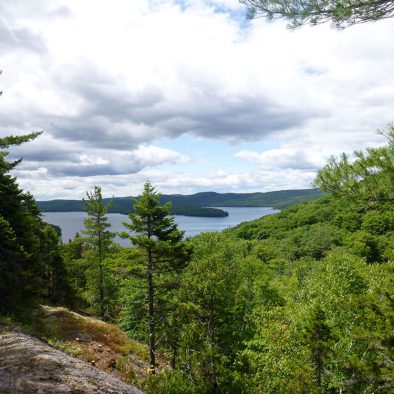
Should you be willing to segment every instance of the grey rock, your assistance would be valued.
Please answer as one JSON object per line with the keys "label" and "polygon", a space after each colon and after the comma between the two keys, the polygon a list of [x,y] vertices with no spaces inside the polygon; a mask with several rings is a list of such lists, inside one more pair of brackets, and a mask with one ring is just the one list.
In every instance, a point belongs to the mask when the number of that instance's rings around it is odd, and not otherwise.
{"label": "grey rock", "polygon": [[93,366],[53,348],[47,344],[10,326],[0,325],[0,393],[5,394],[27,393],[48,394],[62,393],[83,394],[87,393],[120,394],[143,394],[140,390],[124,383],[113,376],[101,371]]}

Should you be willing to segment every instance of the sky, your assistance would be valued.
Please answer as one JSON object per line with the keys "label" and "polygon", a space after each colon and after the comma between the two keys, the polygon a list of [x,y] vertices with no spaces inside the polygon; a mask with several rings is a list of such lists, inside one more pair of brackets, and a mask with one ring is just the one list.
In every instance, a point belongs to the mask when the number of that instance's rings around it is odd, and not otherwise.
{"label": "sky", "polygon": [[339,32],[327,24],[314,27],[306,26],[291,32],[283,21],[247,20],[245,7],[236,0],[115,0],[111,2],[99,0],[0,0],[0,91],[0,137],[43,130],[43,134],[34,141],[12,149],[12,157],[23,157],[23,161],[14,172],[22,188],[31,192],[37,200],[81,198],[96,185],[101,186],[104,196],[139,195],[147,179],[165,194],[190,194],[203,191],[230,192],[263,192],[277,190],[311,188],[317,170],[324,165],[329,156],[385,144],[384,138],[376,132],[394,121],[394,19],[357,25]]}

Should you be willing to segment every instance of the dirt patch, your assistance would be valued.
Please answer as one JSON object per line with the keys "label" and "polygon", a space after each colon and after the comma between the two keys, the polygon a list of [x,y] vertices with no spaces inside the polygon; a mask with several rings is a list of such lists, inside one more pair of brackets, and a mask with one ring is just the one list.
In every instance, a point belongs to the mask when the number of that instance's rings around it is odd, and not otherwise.
{"label": "dirt patch", "polygon": [[[43,340],[52,346],[70,355],[78,358],[101,370],[111,374],[126,383],[141,387],[144,381],[148,377],[149,365],[149,352],[146,345],[132,339],[116,325],[106,323],[96,319],[78,314],[62,307],[41,306],[34,314],[33,323],[28,327],[29,333]],[[159,369],[169,368],[166,359],[158,355]]]}

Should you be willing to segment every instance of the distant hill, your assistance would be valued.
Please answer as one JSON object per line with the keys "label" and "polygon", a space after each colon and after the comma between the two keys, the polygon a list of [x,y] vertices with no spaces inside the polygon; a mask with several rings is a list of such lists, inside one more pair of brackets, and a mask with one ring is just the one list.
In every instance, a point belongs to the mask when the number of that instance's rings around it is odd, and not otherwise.
{"label": "distant hill", "polygon": [[[271,207],[280,209],[303,201],[314,200],[325,193],[317,189],[305,189],[301,190],[286,190],[261,193],[227,193],[203,192],[191,195],[183,195],[179,194],[171,195],[162,195],[161,199],[161,203],[172,202],[172,214],[176,214],[188,216],[218,217],[227,216],[227,212],[216,208],[205,208],[208,207]],[[61,212],[84,211],[84,203],[80,200],[52,200],[50,201],[38,201],[37,203],[42,212]],[[131,212],[132,208],[132,202],[131,197],[115,197],[109,210],[110,213],[120,213],[127,214]],[[103,203],[107,203],[110,199],[106,198]]]}
{"label": "distant hill", "polygon": [[300,190],[286,190],[261,193],[226,193],[204,192],[191,195],[162,195],[162,202],[171,201],[174,206],[181,205],[210,206],[208,207],[271,207],[280,209],[300,202],[316,199],[325,193],[317,189],[304,189]]}

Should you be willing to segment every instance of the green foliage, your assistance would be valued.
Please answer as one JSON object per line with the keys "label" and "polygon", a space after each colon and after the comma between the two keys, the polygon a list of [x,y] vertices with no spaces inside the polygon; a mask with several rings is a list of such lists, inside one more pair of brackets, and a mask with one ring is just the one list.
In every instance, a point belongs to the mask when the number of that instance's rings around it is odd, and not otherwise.
{"label": "green foliage", "polygon": [[[265,392],[318,392],[316,363],[311,360],[311,346],[300,333],[305,331],[305,323],[311,316],[308,305],[318,302],[325,314],[325,318],[335,340],[329,342],[325,359],[321,364],[321,392],[347,390],[352,392],[367,391],[386,392],[382,387],[391,387],[393,373],[391,347],[392,335],[387,333],[391,330],[393,307],[386,295],[393,293],[392,273],[384,277],[385,267],[370,263],[383,262],[392,259],[393,241],[391,226],[392,207],[385,204],[375,204],[372,210],[353,209],[355,204],[339,202],[334,198],[325,199],[285,210],[280,214],[243,224],[233,230],[225,231],[230,237],[252,238],[251,253],[267,266],[270,286],[277,290],[283,301],[272,308],[262,308],[257,316],[258,328],[254,338],[248,341],[248,347],[243,353],[249,362],[253,384]],[[307,218],[314,218],[306,212],[315,212],[317,223]],[[381,287],[380,295],[374,294],[377,290],[376,285]],[[341,249],[346,250],[352,254],[342,254]],[[378,321],[381,328],[375,328]],[[320,215],[324,211],[332,213]],[[366,261],[354,256],[364,257]]]}
{"label": "green foliage", "polygon": [[40,249],[39,253],[40,265],[41,293],[53,303],[63,305],[69,301],[71,290],[67,283],[66,272],[59,246],[60,238],[52,226],[48,225],[45,225],[40,232]]}
{"label": "green foliage", "polygon": [[215,208],[211,208],[191,206],[177,206],[171,208],[171,214],[178,215],[190,216],[203,217],[226,217],[228,216],[228,212],[220,209]]}
{"label": "green foliage", "polygon": [[108,319],[109,315],[108,303],[114,290],[109,277],[106,271],[104,262],[105,258],[109,253],[113,238],[115,234],[107,229],[111,226],[106,215],[111,204],[111,201],[104,205],[101,188],[96,186],[93,192],[87,192],[88,200],[83,200],[89,217],[84,220],[85,230],[81,231],[85,234],[84,242],[92,248],[84,253],[84,259],[88,262],[89,269],[84,272],[87,274],[85,298],[95,311],[95,306],[99,306],[98,313],[101,319]]}
{"label": "green foliage", "polygon": [[21,160],[10,162],[6,160],[8,153],[7,148],[27,142],[38,136],[42,133],[32,133],[24,136],[11,136],[0,138],[0,312],[8,311],[27,301],[32,301],[36,298],[42,297],[49,298],[52,302],[64,301],[66,294],[66,288],[62,277],[63,263],[57,247],[59,240],[55,232],[42,221],[38,209],[32,196],[19,188],[15,177],[11,176],[8,172],[17,166]]}
{"label": "green foliage", "polygon": [[14,232],[8,221],[0,215],[0,312],[3,312],[11,307],[12,301],[16,301],[14,297],[13,290],[19,286],[22,281],[21,276],[23,272],[23,263],[26,261],[27,257],[17,240]]}
{"label": "green foliage", "polygon": [[377,148],[368,148],[366,152],[358,151],[354,152],[355,160],[351,162],[349,156],[344,154],[338,159],[331,157],[327,165],[319,171],[315,182],[317,186],[326,191],[331,192],[342,199],[352,199],[364,205],[372,206],[381,203],[394,201],[394,144],[393,140],[394,128],[392,125],[387,132],[389,142],[388,146]]}
{"label": "green foliage", "polygon": [[373,0],[366,2],[359,0],[355,1],[347,0],[319,0],[315,1],[287,0],[239,0],[248,7],[248,14],[249,18],[265,17],[270,20],[282,18],[288,21],[290,28],[295,28],[307,24],[314,25],[330,21],[337,28],[343,28],[360,23],[393,17],[394,13],[394,4],[392,0]]}
{"label": "green foliage", "polygon": [[[173,200],[177,200],[177,205],[171,206],[171,214],[176,215],[203,217],[224,217],[229,216],[227,212],[217,208],[209,208],[197,206],[193,204],[189,205],[190,196],[182,196],[182,199],[178,196],[167,196],[161,198],[161,201],[170,202]],[[40,209],[45,212],[61,212],[84,211],[84,206],[83,201],[77,200],[53,200],[49,201],[42,201],[38,202]],[[107,199],[103,199],[103,203],[106,204],[110,203],[108,210],[109,213],[120,213],[128,215],[133,209],[131,198],[117,197],[118,198]]]}
{"label": "green foliage", "polygon": [[106,215],[110,206],[110,202],[104,203],[101,188],[96,186],[92,192],[87,192],[87,200],[83,200],[88,216],[84,221],[85,228],[82,232],[85,236],[76,235],[74,239],[62,247],[62,252],[66,265],[69,286],[74,289],[74,296],[69,305],[81,308],[105,320],[115,319],[118,308],[116,307],[118,290],[116,285],[117,277],[108,266],[108,261],[117,250],[117,246],[113,242],[114,233],[109,230],[110,225]]}
{"label": "green foliage", "polygon": [[360,230],[352,234],[345,240],[344,244],[347,250],[358,256],[365,258],[369,263],[377,262],[381,262],[381,256],[379,252],[378,245],[378,238],[372,234],[365,231]]}
{"label": "green foliage", "polygon": [[388,232],[394,231],[394,212],[392,211],[383,212],[377,211],[370,211],[365,214],[363,218],[363,222],[360,228],[374,235],[383,235]]}
{"label": "green foliage", "polygon": [[183,232],[178,230],[173,217],[169,216],[171,207],[170,202],[160,206],[160,196],[148,181],[144,186],[144,190],[139,199],[133,201],[133,211],[129,216],[131,223],[124,223],[125,227],[130,230],[132,234],[124,233],[124,238],[129,238],[138,251],[140,256],[137,260],[138,265],[130,272],[142,282],[140,286],[145,288],[145,298],[141,299],[139,294],[140,301],[133,300],[136,304],[137,314],[147,305],[147,316],[149,332],[150,364],[153,375],[156,369],[156,339],[158,329],[165,337],[168,330],[168,324],[171,320],[162,321],[167,315],[168,309],[172,302],[171,297],[171,292],[178,287],[179,281],[178,276],[189,260],[190,250],[186,243],[182,240]]}
{"label": "green foliage", "polygon": [[192,382],[184,372],[180,371],[165,371],[157,375],[152,375],[145,381],[144,385],[144,389],[147,394],[186,394],[184,393],[193,394],[197,394],[203,392],[197,385]]}
{"label": "green foliage", "polygon": [[20,136],[12,136],[12,135],[0,138],[0,171],[3,175],[11,170],[17,166],[23,159],[19,159],[13,162],[9,162],[4,159],[8,156],[9,152],[5,150],[13,146],[18,146],[29,141],[33,140],[43,133],[41,132],[35,132]]}
{"label": "green foliage", "polygon": [[361,259],[348,254],[337,252],[329,255],[322,261],[299,262],[290,273],[285,272],[277,278],[271,276],[270,283],[282,293],[282,303],[267,305],[256,312],[257,329],[254,338],[250,340],[244,354],[248,359],[254,377],[253,384],[266,392],[327,392],[345,390],[352,392],[360,392],[377,390],[387,384],[393,371],[390,361],[390,348],[393,306],[385,294],[391,294],[394,290],[392,278],[388,277],[386,267],[382,265],[369,265]]}
{"label": "green foliage", "polygon": [[[358,185],[360,193],[351,198],[343,198],[349,185],[345,182],[333,196],[325,196],[318,200],[285,209],[280,213],[242,224],[221,234],[204,234],[191,239],[194,251],[192,261],[182,276],[182,283],[178,293],[180,322],[180,339],[176,374],[182,371],[182,379],[188,378],[202,392],[263,392],[267,393],[288,392],[389,392],[393,385],[392,346],[393,303],[391,295],[394,291],[392,276],[393,237],[392,218],[394,210],[386,198],[364,199],[368,189],[365,185]],[[367,185],[375,173],[356,179]],[[381,168],[390,168],[384,161],[391,159],[387,154],[381,162]],[[387,187],[383,185],[379,196],[388,195]]]}
{"label": "green foliage", "polygon": [[88,200],[83,200],[88,217],[88,218],[84,220],[85,230],[82,231],[85,236],[85,242],[92,246],[92,247],[97,253],[100,259],[104,258],[105,253],[111,245],[114,233],[106,229],[110,227],[106,215],[111,204],[111,201],[105,204],[104,205],[101,188],[95,185],[94,192],[86,192]]}
{"label": "green foliage", "polygon": [[177,366],[199,388],[199,392],[242,392],[247,389],[248,384],[243,373],[242,361],[238,357],[239,353],[244,347],[244,341],[253,336],[255,325],[253,318],[253,309],[262,304],[280,302],[277,293],[267,284],[266,270],[257,259],[248,256],[248,242],[235,243],[222,235],[215,233],[206,233],[193,238],[193,259],[181,276],[181,286],[178,293],[179,342]]}

